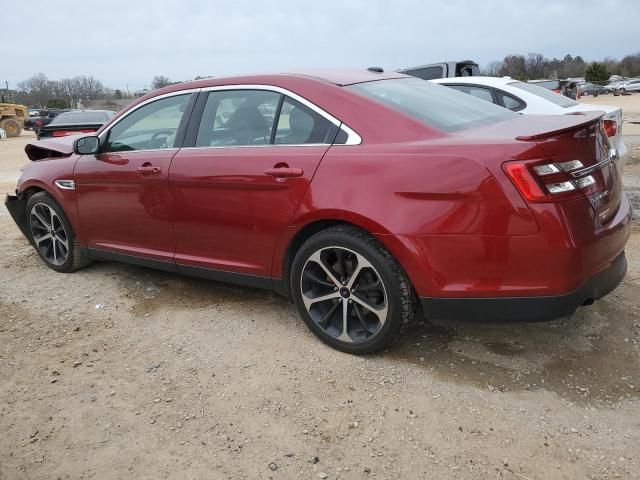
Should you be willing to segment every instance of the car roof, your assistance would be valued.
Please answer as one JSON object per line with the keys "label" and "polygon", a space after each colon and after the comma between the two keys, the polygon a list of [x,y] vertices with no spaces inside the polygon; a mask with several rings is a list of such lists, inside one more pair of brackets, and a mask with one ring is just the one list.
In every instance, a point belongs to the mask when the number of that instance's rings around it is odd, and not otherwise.
{"label": "car roof", "polygon": [[161,92],[168,92],[193,88],[203,88],[223,85],[246,84],[269,84],[281,82],[287,83],[293,77],[304,78],[309,80],[343,86],[379,80],[397,78],[412,78],[406,75],[396,72],[373,72],[364,68],[360,69],[321,69],[299,70],[281,73],[233,76],[229,77],[214,77],[175,84],[156,91],[149,92],[154,96]]}
{"label": "car roof", "polygon": [[490,86],[500,86],[519,81],[512,78],[483,76],[468,76],[466,77],[455,77],[430,80],[435,83],[456,84],[478,84]]}

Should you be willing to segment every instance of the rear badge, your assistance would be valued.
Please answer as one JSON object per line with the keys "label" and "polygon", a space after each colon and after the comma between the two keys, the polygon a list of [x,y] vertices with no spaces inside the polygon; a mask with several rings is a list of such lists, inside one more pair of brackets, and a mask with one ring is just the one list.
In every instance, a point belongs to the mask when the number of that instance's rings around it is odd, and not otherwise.
{"label": "rear badge", "polygon": [[591,198],[593,202],[597,202],[601,200],[606,197],[609,193],[609,192],[610,191],[606,190],[602,192],[597,192],[592,195]]}
{"label": "rear badge", "polygon": [[607,208],[605,210],[601,212],[598,216],[600,220],[601,221],[605,219],[608,215],[611,209]]}

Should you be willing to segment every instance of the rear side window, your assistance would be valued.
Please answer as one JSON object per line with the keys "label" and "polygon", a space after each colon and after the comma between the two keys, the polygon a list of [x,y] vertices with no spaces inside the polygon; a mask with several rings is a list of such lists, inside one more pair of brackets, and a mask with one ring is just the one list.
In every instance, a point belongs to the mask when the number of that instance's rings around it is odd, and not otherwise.
{"label": "rear side window", "polygon": [[346,88],[350,89],[407,115],[429,126],[444,131],[451,132],[473,127],[495,123],[517,117],[515,113],[488,102],[435,83],[409,78],[376,81],[352,85]]}
{"label": "rear side window", "polygon": [[324,117],[308,107],[295,100],[276,92],[263,90],[224,90],[209,92],[196,137],[196,147],[227,147],[277,144],[282,145],[330,144],[336,136],[338,127]]}
{"label": "rear side window", "polygon": [[274,143],[278,144],[330,144],[336,135],[338,127],[320,115],[299,102],[295,100],[285,97],[280,113]]}
{"label": "rear side window", "polygon": [[209,92],[197,134],[196,147],[240,146],[261,145],[269,144],[276,114],[276,110],[282,94],[268,91],[256,90],[222,90]]}
{"label": "rear side window", "polygon": [[425,80],[437,79],[445,77],[444,70],[442,66],[433,66],[429,67],[419,68],[415,69],[402,71],[402,73]]}
{"label": "rear side window", "polygon": [[471,95],[475,97],[489,102],[494,104],[494,99],[490,89],[482,87],[467,85],[447,85],[449,87],[461,92]]}

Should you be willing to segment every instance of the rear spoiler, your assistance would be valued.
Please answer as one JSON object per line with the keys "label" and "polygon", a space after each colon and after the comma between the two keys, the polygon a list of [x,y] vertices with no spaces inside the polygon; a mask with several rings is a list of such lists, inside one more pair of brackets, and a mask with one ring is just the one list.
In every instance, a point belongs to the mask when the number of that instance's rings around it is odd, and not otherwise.
{"label": "rear spoiler", "polygon": [[[595,111],[591,112],[583,112],[572,114],[557,116],[540,116],[540,129],[536,131],[517,136],[515,140],[524,141],[532,141],[552,137],[570,131],[579,129],[595,123],[599,122],[605,113],[600,111]],[[560,121],[551,120],[556,119]]]}

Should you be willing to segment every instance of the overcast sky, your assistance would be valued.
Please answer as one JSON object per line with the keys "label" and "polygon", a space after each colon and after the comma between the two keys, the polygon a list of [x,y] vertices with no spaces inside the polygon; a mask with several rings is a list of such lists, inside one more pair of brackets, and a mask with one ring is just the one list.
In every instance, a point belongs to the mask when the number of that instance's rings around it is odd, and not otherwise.
{"label": "overcast sky", "polygon": [[84,0],[25,0],[7,3],[2,9],[0,81],[8,80],[12,86],[38,72],[43,72],[51,79],[91,73],[109,87],[136,89],[148,86],[155,75],[165,75],[174,80],[189,80],[196,76],[289,71],[296,68],[349,67],[381,66],[388,70],[445,60],[473,59],[482,65],[511,53],[539,52],[547,56],[581,55],[587,60],[623,56],[640,50],[640,0],[540,0],[518,1],[486,0],[315,0],[209,0],[108,0],[103,2]]}

